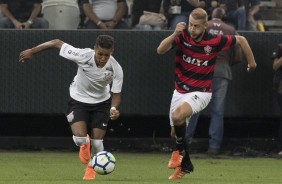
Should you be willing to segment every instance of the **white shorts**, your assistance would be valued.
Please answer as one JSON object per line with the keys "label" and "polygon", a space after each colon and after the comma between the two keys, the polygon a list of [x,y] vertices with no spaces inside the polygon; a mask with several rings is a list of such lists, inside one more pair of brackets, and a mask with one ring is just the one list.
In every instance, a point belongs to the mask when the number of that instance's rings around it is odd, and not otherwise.
{"label": "white shorts", "polygon": [[[189,93],[182,94],[175,90],[172,97],[169,115],[170,121],[170,125],[173,126],[173,123],[171,118],[171,114],[174,109],[181,103],[183,102],[187,102],[191,107],[193,112],[193,114],[199,113],[201,111],[205,108],[206,108],[209,103],[211,99],[212,93],[210,92],[201,92],[197,91]],[[187,124],[189,121],[190,117],[187,117],[186,122]]]}

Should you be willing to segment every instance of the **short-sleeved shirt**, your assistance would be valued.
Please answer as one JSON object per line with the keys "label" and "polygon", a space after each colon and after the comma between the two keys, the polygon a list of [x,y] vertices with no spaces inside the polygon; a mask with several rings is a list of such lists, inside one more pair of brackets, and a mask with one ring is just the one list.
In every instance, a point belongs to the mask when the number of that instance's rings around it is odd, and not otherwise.
{"label": "short-sleeved shirt", "polygon": [[[89,48],[82,49],[76,48],[64,42],[60,50],[60,56],[73,61],[78,65],[77,73],[72,82],[70,86],[70,96],[77,101],[90,104],[94,104],[102,102],[107,100],[111,97],[110,91],[114,93],[120,93],[122,89],[123,79],[123,73],[122,68],[116,60],[111,56],[103,68],[98,68],[95,62],[95,51]],[[109,88],[111,84],[111,89]]]}
{"label": "short-sleeved shirt", "polygon": [[216,61],[216,57],[221,50],[227,50],[232,46],[236,44],[236,40],[235,36],[229,35],[223,35],[219,34],[215,35],[205,32],[203,37],[200,42],[195,42],[190,36],[189,32],[186,29],[182,34],[175,39],[176,50],[175,63],[175,89],[180,93],[185,93],[195,91],[204,91],[211,92],[211,87],[214,70]]}
{"label": "short-sleeved shirt", "polygon": [[117,3],[122,2],[126,2],[126,0],[82,0],[81,3],[87,3],[92,4],[93,8],[93,11],[100,20],[105,20],[103,21],[111,20],[114,18],[117,8]]}
{"label": "short-sleeved shirt", "polygon": [[34,4],[41,4],[42,2],[42,0],[0,0],[0,4],[6,4],[8,5],[8,9],[14,17],[18,20],[23,21],[27,21],[29,18],[34,8]]}

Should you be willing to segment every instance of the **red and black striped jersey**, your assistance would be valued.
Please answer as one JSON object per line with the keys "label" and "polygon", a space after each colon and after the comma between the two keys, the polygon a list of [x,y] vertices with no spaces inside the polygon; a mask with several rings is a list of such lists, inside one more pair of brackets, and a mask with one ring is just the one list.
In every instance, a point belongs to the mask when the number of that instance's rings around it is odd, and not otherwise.
{"label": "red and black striped jersey", "polygon": [[236,40],[235,36],[227,35],[221,35],[219,34],[215,35],[205,32],[204,36],[200,42],[195,42],[190,36],[187,30],[182,32],[182,34],[175,39],[176,52],[175,61],[175,89],[181,93],[185,93],[195,91],[207,91],[211,92],[211,88],[212,80],[213,75],[216,61],[216,57],[221,50],[227,50],[232,46],[236,44]]}

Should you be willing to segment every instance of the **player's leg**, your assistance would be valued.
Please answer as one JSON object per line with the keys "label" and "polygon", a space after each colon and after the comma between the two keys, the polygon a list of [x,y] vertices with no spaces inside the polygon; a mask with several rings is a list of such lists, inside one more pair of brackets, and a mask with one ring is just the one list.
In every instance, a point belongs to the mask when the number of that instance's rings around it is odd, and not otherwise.
{"label": "player's leg", "polygon": [[86,180],[91,180],[95,179],[96,174],[92,167],[92,160],[95,155],[99,152],[104,150],[103,140],[106,133],[108,123],[109,119],[110,104],[108,99],[108,101],[97,104],[96,105],[92,107],[91,112],[90,122],[91,136],[90,142],[91,146],[91,159],[88,165],[85,170],[85,173],[83,179]]}
{"label": "player's leg", "polygon": [[183,150],[183,146],[182,142],[177,141],[177,137],[175,131],[175,126],[173,121],[172,114],[174,110],[181,101],[181,99],[182,95],[176,91],[174,91],[174,93],[172,97],[169,114],[171,129],[171,137],[176,140],[175,148],[174,148],[170,158],[168,162],[168,163],[167,167],[170,169],[174,169],[179,166],[180,166],[183,156],[181,155]]}
{"label": "player's leg", "polygon": [[90,139],[88,135],[87,134],[87,122],[89,118],[89,114],[86,110],[84,106],[86,104],[73,100],[75,99],[71,99],[68,104],[67,115],[67,119],[70,125],[73,135],[73,140],[76,145],[80,147],[79,156],[80,160],[83,164],[87,164],[90,160]]}
{"label": "player's leg", "polygon": [[85,170],[85,173],[83,179],[86,180],[91,180],[95,179],[96,175],[96,173],[93,168],[92,166],[92,162],[95,155],[99,152],[104,150],[103,139],[105,135],[106,131],[98,128],[95,128],[92,130],[90,142],[91,146],[91,156],[90,161],[87,166]]}
{"label": "player's leg", "polygon": [[[174,169],[179,166],[180,166],[183,156],[180,154],[182,154],[179,150],[183,149],[177,144],[176,145],[176,146],[173,151],[169,160],[168,163],[167,167],[170,169]],[[175,131],[174,126],[171,126],[171,138],[174,139],[175,139]]]}
{"label": "player's leg", "polygon": [[80,147],[79,154],[80,161],[84,164],[88,164],[90,160],[90,138],[87,133],[87,126],[85,121],[79,121],[77,122],[76,122],[71,125],[71,129],[73,133],[73,140],[76,145]]}
{"label": "player's leg", "polygon": [[187,142],[185,138],[186,132],[186,123],[184,122],[189,121],[189,120],[192,114],[198,113],[205,108],[208,104],[211,98],[211,93],[197,92],[193,92],[182,95],[180,96],[182,96],[180,100],[181,102],[175,108],[172,112],[171,115],[171,119],[174,124],[176,139],[176,143],[180,145],[182,147],[184,154],[183,158],[179,167],[176,167],[175,172],[168,178],[171,179],[180,179],[187,173],[191,173],[194,169],[194,167],[191,161],[189,154],[189,147]]}

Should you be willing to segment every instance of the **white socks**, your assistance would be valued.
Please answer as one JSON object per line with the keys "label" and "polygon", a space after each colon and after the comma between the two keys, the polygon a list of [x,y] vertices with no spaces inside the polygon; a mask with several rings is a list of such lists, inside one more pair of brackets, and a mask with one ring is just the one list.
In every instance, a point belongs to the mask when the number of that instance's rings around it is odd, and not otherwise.
{"label": "white socks", "polygon": [[88,143],[90,141],[88,137],[78,137],[73,135],[73,139],[74,143],[78,146],[81,146]]}

